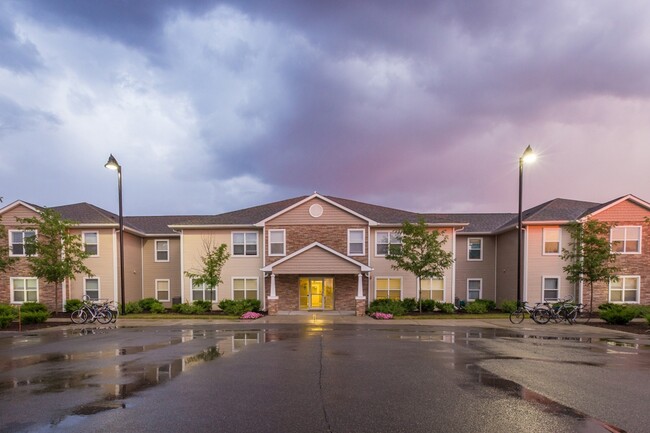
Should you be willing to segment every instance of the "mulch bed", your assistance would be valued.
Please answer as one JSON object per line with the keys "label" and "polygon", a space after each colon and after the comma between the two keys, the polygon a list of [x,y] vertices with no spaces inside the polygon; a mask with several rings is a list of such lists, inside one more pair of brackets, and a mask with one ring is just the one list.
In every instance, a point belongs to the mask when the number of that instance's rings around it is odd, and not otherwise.
{"label": "mulch bed", "polygon": [[631,322],[625,325],[614,325],[601,322],[590,322],[586,325],[620,331],[628,332],[630,333],[650,335],[650,327],[647,322],[641,322],[639,321]]}

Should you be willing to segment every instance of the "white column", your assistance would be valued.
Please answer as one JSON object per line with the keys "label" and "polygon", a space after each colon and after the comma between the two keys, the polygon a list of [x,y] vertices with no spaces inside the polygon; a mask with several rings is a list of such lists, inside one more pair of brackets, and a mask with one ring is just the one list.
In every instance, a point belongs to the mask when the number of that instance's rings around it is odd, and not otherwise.
{"label": "white column", "polygon": [[276,298],[276,289],[275,278],[275,274],[271,274],[271,278],[270,295],[271,298]]}
{"label": "white column", "polygon": [[357,299],[361,299],[365,298],[363,294],[363,277],[361,273],[359,273],[358,276],[358,288]]}

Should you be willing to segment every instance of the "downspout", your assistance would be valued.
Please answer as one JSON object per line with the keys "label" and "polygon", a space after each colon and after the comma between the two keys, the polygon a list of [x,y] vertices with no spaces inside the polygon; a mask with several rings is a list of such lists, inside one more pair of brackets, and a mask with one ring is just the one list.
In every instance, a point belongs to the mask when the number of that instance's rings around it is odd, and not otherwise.
{"label": "downspout", "polygon": [[[141,246],[140,251],[141,249],[141,298],[143,299],[145,298],[144,287],[145,287],[144,282],[144,238],[140,238],[141,242]],[[154,286],[154,297],[156,297],[157,296],[156,289]],[[155,249],[155,240],[154,242],[154,251]],[[171,248],[171,244],[169,248],[170,250]],[[155,250],[154,253],[155,255]]]}
{"label": "downspout", "polygon": [[[266,267],[266,256],[267,252],[266,247],[266,226],[264,223],[262,233],[262,268]],[[262,310],[267,310],[266,303],[266,284],[265,273],[261,271],[262,277],[263,288],[262,305]],[[284,240],[285,248],[284,252],[286,256],[287,253],[286,248],[287,241],[286,236],[286,229],[285,231]]]}
{"label": "downspout", "polygon": [[497,300],[497,288],[498,264],[498,236],[494,236],[494,264],[493,268],[494,272],[494,297],[495,303]]}
{"label": "downspout", "polygon": [[457,253],[456,248],[456,229],[452,227],[452,252],[454,259],[452,264],[451,287],[451,303],[455,303],[456,291],[456,253]]}
{"label": "downspout", "polygon": [[185,303],[185,289],[184,266],[184,230],[180,230],[180,271],[181,299],[181,303]]}
{"label": "downspout", "polygon": [[528,247],[529,245],[528,240],[529,240],[527,228],[524,228],[522,223],[522,228],[524,241],[523,256],[523,301],[527,301],[528,297],[527,298],[528,280],[528,268],[527,264],[528,254]]}
{"label": "downspout", "polygon": [[117,236],[116,229],[113,229],[113,237],[112,241],[113,251],[113,270],[114,292],[113,299],[118,300],[118,276],[117,253]]}

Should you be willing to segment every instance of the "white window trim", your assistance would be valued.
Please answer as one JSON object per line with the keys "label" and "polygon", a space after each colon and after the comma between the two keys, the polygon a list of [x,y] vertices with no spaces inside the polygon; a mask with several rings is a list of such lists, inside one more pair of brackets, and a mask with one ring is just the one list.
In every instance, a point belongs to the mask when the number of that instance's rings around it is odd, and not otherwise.
{"label": "white window trim", "polygon": [[260,292],[259,277],[249,277],[239,276],[235,276],[231,278],[231,299],[235,300],[234,294],[235,290],[234,288],[234,284],[235,280],[245,280],[244,283],[244,287],[246,287],[246,280],[255,280],[256,282],[256,299],[260,300],[261,302],[260,296]]}
{"label": "white window trim", "polygon": [[[193,294],[194,290],[193,290],[195,286],[193,282],[193,279],[190,279],[190,292],[189,296],[192,303],[193,302],[197,299],[194,299]],[[218,286],[215,286],[212,290],[215,294],[215,299],[211,302],[214,304],[218,303]],[[201,284],[201,285],[203,292],[203,300],[205,300],[206,294],[208,290],[205,285],[206,284]],[[170,287],[170,297],[171,295],[171,285]]]}
{"label": "white window trim", "polygon": [[[357,228],[355,229],[348,229],[347,232],[347,255],[350,256],[365,256],[366,254],[366,230],[361,228]],[[350,250],[351,238],[350,236],[351,232],[361,232],[362,234],[362,252],[360,253],[351,253]]]}
{"label": "white window trim", "polygon": [[99,277],[84,277],[83,284],[83,294],[86,295],[86,288],[87,280],[97,280],[98,288],[98,299],[102,298],[101,297],[101,282]]}
{"label": "white window trim", "polygon": [[640,304],[641,286],[641,277],[638,275],[618,275],[619,282],[623,279],[637,279],[637,301],[633,302],[627,301],[624,300],[625,296],[623,295],[625,294],[624,283],[621,284],[622,290],[622,301],[611,301],[611,285],[612,281],[609,282],[608,287],[608,302],[612,303],[621,304]]}
{"label": "white window trim", "polygon": [[82,234],[82,242],[84,246],[84,252],[85,250],[85,245],[87,244],[86,239],[86,234],[96,234],[97,240],[96,244],[88,244],[91,245],[96,245],[97,247],[97,254],[91,255],[88,256],[91,257],[99,257],[100,253],[99,238],[99,232],[97,231],[83,231]]}
{"label": "white window trim", "polygon": [[562,278],[560,276],[552,275],[544,275],[542,276],[541,285],[541,297],[542,301],[546,302],[546,298],[544,297],[545,285],[545,280],[550,279],[556,279],[558,283],[557,286],[558,297],[556,298],[547,298],[550,300],[558,299],[562,297],[561,292],[561,282]]}
{"label": "white window trim", "polygon": [[[374,241],[375,249],[375,256],[378,257],[386,257],[387,254],[380,254],[378,251],[379,242],[378,244],[379,233],[387,233],[389,242],[388,243],[388,250],[390,250],[390,246],[393,245],[401,245],[401,242],[397,243],[391,243],[391,236],[393,236],[398,232],[392,231],[383,230],[379,230],[375,232],[375,243]],[[364,244],[365,246],[365,241]]]}
{"label": "white window trim", "polygon": [[[446,277],[443,276],[443,278],[424,278],[420,280],[420,292],[422,292],[422,282],[426,280],[441,280],[442,282],[443,290],[442,288],[443,294],[443,301],[444,303],[447,298]],[[418,296],[421,296],[421,293],[418,293]]]}
{"label": "white window trim", "polygon": [[[231,234],[231,257],[236,258],[250,258],[259,257],[260,252],[259,233],[255,231],[232,231]],[[256,255],[246,255],[246,234],[255,234],[256,238]],[[235,244],[234,239],[235,234],[244,234],[244,254],[235,254],[234,249]]]}
{"label": "white window trim", "polygon": [[[471,237],[467,238],[467,261],[475,262],[482,261],[483,261],[484,239],[481,237]],[[470,256],[470,240],[479,240],[480,242],[480,257],[477,259],[471,259]]]}
{"label": "white window trim", "polygon": [[[156,299],[161,302],[170,302],[171,298],[171,283],[170,279],[155,279],[154,285],[155,299]],[[168,298],[166,299],[160,299],[158,296],[158,283],[160,282],[167,282],[167,286]]]}
{"label": "white window trim", "polygon": [[[170,260],[170,241],[167,239],[156,239],[154,243],[154,261],[157,262],[169,262]],[[158,244],[161,243],[166,243],[167,245],[167,259],[165,260],[159,260],[157,255],[158,251]]]}
{"label": "white window trim", "polygon": [[466,287],[466,299],[468,302],[472,302],[476,299],[470,299],[469,294],[469,289],[470,281],[479,281],[479,295],[477,299],[482,299],[483,293],[483,279],[481,278],[467,278]]}
{"label": "white window trim", "polygon": [[[34,236],[38,239],[38,230],[8,230],[9,250],[9,257],[27,257],[26,251],[25,244],[24,238],[25,239],[24,233],[28,231],[33,231],[35,235]],[[23,249],[23,254],[13,254],[13,244],[12,233],[23,233],[22,241]]]}
{"label": "white window trim", "polygon": [[[286,230],[284,229],[269,229],[268,232],[269,233],[268,238],[268,255],[271,256],[286,256]],[[282,233],[283,241],[282,243],[283,247],[283,253],[280,254],[276,253],[275,254],[271,252],[273,243],[271,241],[271,233],[273,233],[274,232],[280,232]]]}
{"label": "white window trim", "polygon": [[39,282],[38,278],[34,277],[10,277],[10,281],[11,303],[14,304],[22,304],[26,302],[33,302],[31,301],[16,301],[14,297],[15,292],[14,287],[14,281],[16,280],[20,280],[35,279],[36,281],[36,301],[34,302],[39,302],[39,297],[40,293],[39,286]]}
{"label": "white window trim", "polygon": [[[557,256],[561,255],[562,249],[562,229],[558,227],[559,228],[550,227],[546,227],[542,229],[542,255],[547,256]],[[546,234],[547,230],[558,230],[558,253],[547,253],[545,248],[546,242]]]}
{"label": "white window trim", "polygon": [[[610,246],[613,242],[612,237],[613,230],[616,228],[639,228],[639,235],[638,244],[639,246],[638,251],[630,252],[623,251],[621,252],[615,252],[615,254],[633,255],[637,255],[642,254],[642,250],[643,226],[624,225],[626,226],[615,226],[610,229]],[[623,241],[624,249],[627,242],[627,237],[621,241]]]}
{"label": "white window trim", "polygon": [[[377,284],[378,280],[382,279],[395,280],[400,280],[400,300],[403,300],[404,295],[404,291],[403,278],[404,277],[378,276],[374,278],[374,300],[378,299],[377,296]],[[390,281],[388,286],[390,287]]]}

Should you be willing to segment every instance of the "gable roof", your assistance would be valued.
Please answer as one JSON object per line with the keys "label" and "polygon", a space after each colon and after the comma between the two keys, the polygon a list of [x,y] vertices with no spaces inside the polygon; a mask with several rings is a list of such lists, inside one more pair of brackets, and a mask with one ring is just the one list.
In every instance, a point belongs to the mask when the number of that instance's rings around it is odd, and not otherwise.
{"label": "gable roof", "polygon": [[306,246],[285,257],[270,264],[261,269],[264,272],[271,272],[274,267],[282,264],[314,248],[319,248],[337,257],[342,260],[360,268],[360,272],[368,272],[373,270],[372,268],[341,253],[318,242],[314,242]]}
{"label": "gable roof", "polygon": [[582,216],[583,219],[589,217],[594,216],[622,202],[627,201],[631,201],[640,206],[650,210],[650,203],[647,202],[631,194],[627,194],[629,195],[622,196],[605,203],[596,206],[591,209]]}

